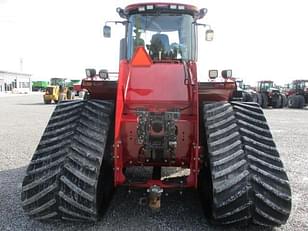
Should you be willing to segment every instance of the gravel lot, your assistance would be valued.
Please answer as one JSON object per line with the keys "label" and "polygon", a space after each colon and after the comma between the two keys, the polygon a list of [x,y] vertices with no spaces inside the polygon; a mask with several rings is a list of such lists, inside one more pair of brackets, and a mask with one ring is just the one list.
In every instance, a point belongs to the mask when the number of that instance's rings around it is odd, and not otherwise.
{"label": "gravel lot", "polygon": [[[192,191],[185,192],[183,196],[176,194],[163,198],[161,212],[153,213],[145,206],[139,204],[139,198],[143,196],[142,192],[133,192],[129,194],[122,188],[118,189],[105,216],[97,224],[82,224],[66,222],[56,222],[44,223],[32,220],[25,216],[21,207],[20,195],[21,189],[21,184],[27,166],[51,114],[55,106],[42,104],[42,95],[28,95],[24,96],[16,96],[0,97],[0,230],[110,230],[226,230],[226,227],[216,227],[210,226],[204,217],[197,193]],[[268,109],[265,113],[285,165],[291,184],[293,196],[293,204],[292,213],[287,224],[273,230],[308,230],[308,160],[307,156],[308,144],[308,110]],[[244,230],[264,230],[254,226]],[[227,230],[239,230],[231,227]]]}

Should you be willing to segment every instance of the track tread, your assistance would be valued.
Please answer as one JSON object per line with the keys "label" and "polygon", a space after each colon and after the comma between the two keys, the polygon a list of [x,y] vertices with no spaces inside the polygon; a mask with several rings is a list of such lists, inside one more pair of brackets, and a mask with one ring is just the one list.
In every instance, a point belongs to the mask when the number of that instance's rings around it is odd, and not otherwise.
{"label": "track tread", "polygon": [[22,186],[22,206],[26,213],[31,217],[38,220],[59,219],[86,221],[96,221],[99,207],[99,202],[97,197],[98,181],[99,175],[103,172],[102,165],[105,155],[111,155],[111,153],[105,153],[107,146],[107,140],[112,128],[113,118],[113,102],[97,100],[76,101],[61,102],[57,105],[50,119],[39,144],[28,167]]}
{"label": "track tread", "polygon": [[290,215],[291,205],[291,192],[288,179],[272,136],[261,108],[257,103],[250,103],[232,102],[230,103],[219,102],[211,104],[204,104],[203,111],[203,118],[205,129],[208,154],[208,160],[210,168],[213,187],[212,192],[212,218],[215,223],[222,224],[240,224],[244,222],[247,224],[252,223],[265,226],[278,226],[285,223]]}

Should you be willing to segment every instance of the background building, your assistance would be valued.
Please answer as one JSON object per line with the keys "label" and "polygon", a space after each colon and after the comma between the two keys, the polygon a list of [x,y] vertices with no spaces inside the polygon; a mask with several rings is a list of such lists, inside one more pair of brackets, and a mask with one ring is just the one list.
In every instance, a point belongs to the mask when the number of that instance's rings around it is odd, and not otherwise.
{"label": "background building", "polygon": [[19,73],[3,71],[0,71],[0,93],[8,92],[17,93],[28,93],[32,91],[31,80],[31,74]]}

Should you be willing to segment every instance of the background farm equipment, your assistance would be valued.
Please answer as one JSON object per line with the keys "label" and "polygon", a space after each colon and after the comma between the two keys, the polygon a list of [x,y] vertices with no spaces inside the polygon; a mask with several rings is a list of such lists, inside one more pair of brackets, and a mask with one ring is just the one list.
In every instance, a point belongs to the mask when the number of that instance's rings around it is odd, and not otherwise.
{"label": "background farm equipment", "polygon": [[290,85],[290,87],[288,91],[288,107],[293,108],[303,108],[304,106],[308,104],[308,80],[294,80]]}
{"label": "background farm equipment", "polygon": [[69,84],[67,84],[66,79],[62,78],[52,78],[50,81],[50,85],[46,88],[45,93],[43,96],[44,102],[45,104],[49,104],[53,102],[56,103],[57,103],[60,101],[71,99],[73,99],[72,87],[69,86]]}
{"label": "background farm equipment", "polygon": [[32,91],[45,91],[49,84],[49,82],[47,81],[32,81]]}
{"label": "background farm equipment", "polygon": [[274,86],[274,82],[269,80],[262,80],[264,81],[259,81],[256,89],[258,94],[258,101],[259,105],[263,108],[266,108],[270,106],[274,108],[282,108],[286,106],[287,106],[287,99],[286,95],[282,94],[278,88]]}
{"label": "background farm equipment", "polygon": [[232,98],[233,101],[251,102],[258,102],[258,96],[256,92],[252,89],[251,89],[249,85],[245,85],[242,79],[234,78],[234,80],[236,83],[236,89]]}

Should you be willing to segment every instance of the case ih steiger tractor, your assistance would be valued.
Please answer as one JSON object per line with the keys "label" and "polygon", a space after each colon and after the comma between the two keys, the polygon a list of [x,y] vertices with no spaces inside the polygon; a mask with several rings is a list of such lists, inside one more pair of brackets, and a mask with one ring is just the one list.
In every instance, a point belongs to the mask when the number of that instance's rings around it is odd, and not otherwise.
{"label": "case ih steiger tractor", "polygon": [[[255,103],[229,102],[235,88],[235,84],[226,72],[226,81],[214,82],[198,82],[196,61],[197,47],[197,28],[208,26],[197,22],[206,15],[207,9],[199,10],[192,5],[161,3],[131,4],[124,9],[118,8],[117,11],[122,18],[126,36],[121,42],[119,71],[117,80],[109,79],[108,72],[102,71],[97,75],[94,69],[87,69],[87,78],[83,80],[82,87],[88,90],[89,94],[85,100],[61,102],[55,109],[45,130],[28,168],[22,186],[22,207],[30,217],[40,220],[57,219],[87,221],[96,221],[102,208],[106,208],[116,187],[120,186],[147,191],[149,205],[153,208],[159,208],[163,193],[172,190],[199,189],[201,200],[210,220],[217,224],[257,224],[265,226],[278,226],[285,223],[289,217],[291,206],[291,192],[288,179],[268,125],[260,107]],[[126,173],[136,166],[153,169],[152,175],[145,179],[136,180]],[[167,179],[161,175],[161,168],[179,167],[186,170],[187,174],[177,177]],[[213,31],[209,29],[206,33],[207,41],[212,39]],[[110,38],[110,26],[105,26],[104,35]]]}
{"label": "case ih steiger tractor", "polygon": [[293,108],[304,108],[304,106],[308,104],[308,80],[295,80],[290,84],[290,88],[287,93],[288,95],[288,107]]}
{"label": "case ih steiger tractor", "polygon": [[258,82],[257,89],[256,89],[258,93],[258,101],[259,105],[263,108],[269,108],[267,107],[271,106],[274,108],[282,108],[286,106],[287,106],[287,97],[283,94],[281,93],[279,89],[274,86],[274,82],[270,80],[264,80]]}

